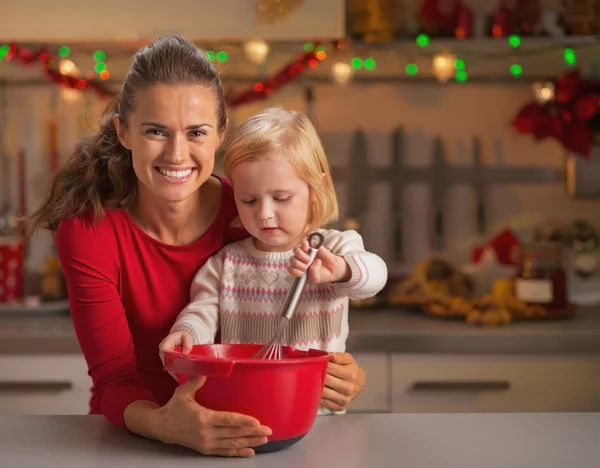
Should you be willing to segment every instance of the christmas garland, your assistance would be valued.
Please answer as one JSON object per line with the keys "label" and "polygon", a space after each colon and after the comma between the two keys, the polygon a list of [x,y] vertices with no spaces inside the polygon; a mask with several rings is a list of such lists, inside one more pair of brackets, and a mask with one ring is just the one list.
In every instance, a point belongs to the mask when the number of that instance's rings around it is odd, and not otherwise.
{"label": "christmas garland", "polygon": [[67,88],[85,90],[87,89],[95,91],[100,98],[108,98],[116,94],[103,83],[97,80],[79,78],[63,74],[58,69],[58,64],[54,57],[45,49],[34,51],[26,47],[20,46],[16,44],[10,44],[5,58],[6,61],[10,61],[26,67],[30,67],[37,63],[41,63],[46,77],[50,81]]}
{"label": "christmas garland", "polygon": [[[63,74],[59,71],[56,60],[47,49],[41,49],[37,51],[15,44],[9,44],[5,59],[29,68],[38,63],[42,64],[44,73],[48,80],[62,86],[83,91],[92,90],[101,98],[110,98],[118,93],[110,88],[104,83],[94,79],[85,79]],[[284,86],[291,82],[308,67],[315,69],[319,62],[319,56],[316,51],[317,44],[315,44],[312,51],[303,53],[272,76],[264,81],[255,83],[252,88],[236,94],[230,92],[226,97],[228,106],[235,107],[269,97]]]}

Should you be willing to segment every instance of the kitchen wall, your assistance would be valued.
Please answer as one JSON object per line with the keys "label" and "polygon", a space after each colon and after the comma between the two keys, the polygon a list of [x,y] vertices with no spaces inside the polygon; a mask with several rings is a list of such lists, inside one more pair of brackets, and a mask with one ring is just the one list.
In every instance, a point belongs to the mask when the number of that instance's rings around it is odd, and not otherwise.
{"label": "kitchen wall", "polygon": [[[458,165],[470,163],[472,138],[477,135],[481,140],[484,164],[494,166],[533,166],[543,168],[564,169],[565,154],[559,145],[551,141],[535,142],[528,136],[517,135],[510,127],[510,121],[522,104],[531,99],[530,86],[523,84],[467,84],[461,85],[401,84],[354,85],[343,88],[326,85],[318,86],[315,91],[314,116],[333,165],[344,165],[349,156],[353,130],[361,128],[368,134],[368,159],[370,164],[384,166],[390,163],[389,132],[401,125],[406,133],[405,157],[409,165],[428,166],[432,158],[434,137],[440,136],[443,140],[448,161]],[[53,101],[57,102],[59,119],[59,146],[61,161],[66,159],[77,136],[95,125],[103,104],[90,95],[70,104],[56,87],[9,87],[7,111],[7,152],[13,162],[11,170],[16,171],[14,157],[18,148],[26,149],[28,176],[28,204],[30,211],[37,205],[47,185],[47,121]],[[488,216],[492,231],[508,223],[519,228],[545,217],[568,220],[584,216],[600,226],[600,200],[573,200],[566,195],[563,180],[556,183],[491,186],[488,193]],[[428,210],[429,190],[427,186],[415,184],[406,188],[406,256],[408,263],[417,261],[430,252]],[[447,224],[447,240],[450,251],[457,255],[466,254],[470,245],[477,240],[473,211],[472,189],[467,186],[454,186],[449,192]],[[391,203],[388,183],[372,187],[369,203],[368,222],[363,228],[367,246],[391,260]],[[269,100],[233,110],[230,114],[233,126],[266,105],[275,104],[306,111],[302,90],[291,87]],[[48,252],[50,242],[48,234],[37,235],[27,262],[31,268],[39,266]],[[346,188],[340,181],[338,188],[343,211]],[[17,188],[13,184],[12,192],[15,201]]]}

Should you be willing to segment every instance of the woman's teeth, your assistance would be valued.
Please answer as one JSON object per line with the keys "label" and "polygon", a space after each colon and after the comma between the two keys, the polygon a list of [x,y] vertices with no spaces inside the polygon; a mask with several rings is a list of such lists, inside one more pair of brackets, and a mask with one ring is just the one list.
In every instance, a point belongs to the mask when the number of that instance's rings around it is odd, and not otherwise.
{"label": "woman's teeth", "polygon": [[160,173],[169,177],[178,178],[182,178],[186,177],[190,175],[193,169],[189,169],[176,171],[167,170],[162,168],[157,168]]}

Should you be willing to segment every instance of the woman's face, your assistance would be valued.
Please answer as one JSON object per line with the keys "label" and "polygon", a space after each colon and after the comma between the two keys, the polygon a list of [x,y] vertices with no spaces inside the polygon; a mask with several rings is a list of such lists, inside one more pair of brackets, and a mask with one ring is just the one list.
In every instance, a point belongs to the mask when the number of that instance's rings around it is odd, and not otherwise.
{"label": "woman's face", "polygon": [[215,153],[223,138],[223,133],[219,131],[217,99],[211,89],[201,85],[164,85],[160,84],[140,90],[135,95],[135,109],[128,117],[127,128],[119,124],[118,117],[114,118],[121,143],[132,152],[133,169],[139,181],[139,196],[158,202],[164,201],[175,203],[184,201],[197,192],[199,188],[210,176],[214,168]]}

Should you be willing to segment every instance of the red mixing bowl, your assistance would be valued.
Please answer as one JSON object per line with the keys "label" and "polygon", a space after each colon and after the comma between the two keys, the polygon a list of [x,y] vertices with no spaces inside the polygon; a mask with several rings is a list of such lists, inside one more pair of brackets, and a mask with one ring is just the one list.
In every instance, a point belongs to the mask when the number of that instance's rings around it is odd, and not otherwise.
{"label": "red mixing bowl", "polygon": [[267,444],[254,448],[257,453],[281,450],[301,440],[310,430],[316,418],[323,390],[330,353],[318,350],[303,351],[290,347],[282,346],[282,360],[265,360],[252,358],[263,345],[235,344],[216,344],[212,345],[195,345],[190,354],[183,354],[180,347],[164,355],[164,369],[177,375],[180,385],[192,376],[207,375],[207,380],[196,394],[196,401],[203,406],[215,410],[237,412],[255,417],[263,424],[271,428],[272,433]]}

